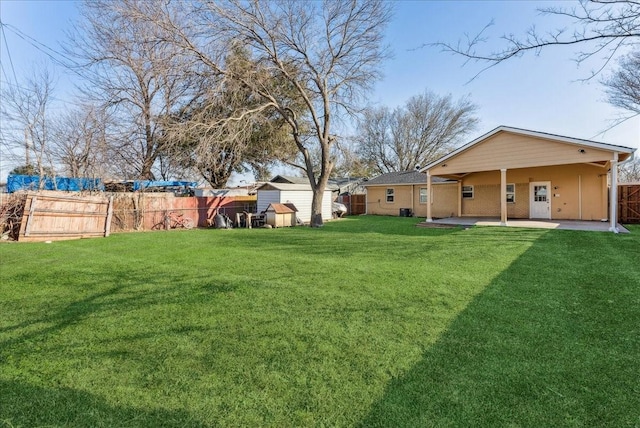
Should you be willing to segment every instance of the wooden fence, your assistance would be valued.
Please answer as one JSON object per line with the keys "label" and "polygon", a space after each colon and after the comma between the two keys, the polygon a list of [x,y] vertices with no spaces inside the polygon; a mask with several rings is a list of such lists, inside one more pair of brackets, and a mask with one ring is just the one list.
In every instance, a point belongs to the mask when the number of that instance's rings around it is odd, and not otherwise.
{"label": "wooden fence", "polygon": [[342,195],[338,197],[338,202],[344,204],[347,208],[347,215],[360,215],[366,213],[366,195],[362,194],[354,194],[352,195],[348,194],[346,195]]}
{"label": "wooden fence", "polygon": [[234,220],[236,214],[244,211],[255,212],[256,204],[256,196],[208,197],[179,197],[169,193],[152,193],[134,192],[132,193],[113,193],[114,203],[111,231],[154,230],[165,229],[165,216],[171,212],[191,218],[196,226],[201,227],[209,226],[208,220],[212,219],[216,212],[227,215]]}
{"label": "wooden fence", "polygon": [[108,236],[110,231],[112,208],[112,199],[104,196],[62,196],[57,192],[40,192],[25,194],[24,208],[17,241],[39,241],[60,240]]}
{"label": "wooden fence", "polygon": [[623,184],[618,186],[618,221],[621,223],[640,223],[640,184]]}
{"label": "wooden fence", "polygon": [[193,225],[207,228],[216,213],[227,215],[232,219],[236,219],[236,213],[255,212],[257,196],[209,197],[178,197],[171,193],[111,193],[92,196],[53,191],[40,191],[38,192],[16,193],[5,200],[0,208],[0,231],[3,239],[11,239],[21,241],[44,241],[106,236],[113,232],[117,232],[166,229],[170,225],[164,221],[169,213],[181,214],[193,220]]}

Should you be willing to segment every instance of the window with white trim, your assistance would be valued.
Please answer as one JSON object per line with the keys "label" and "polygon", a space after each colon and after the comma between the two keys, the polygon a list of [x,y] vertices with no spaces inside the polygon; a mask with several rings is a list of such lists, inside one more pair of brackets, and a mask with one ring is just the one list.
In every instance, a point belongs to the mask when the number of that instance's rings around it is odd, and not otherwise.
{"label": "window with white trim", "polygon": [[474,197],[474,186],[470,185],[472,186],[462,186],[462,198],[465,199],[473,199]]}
{"label": "window with white trim", "polygon": [[428,201],[428,189],[426,188],[420,188],[419,195],[419,203],[422,204],[426,204]]}
{"label": "window with white trim", "polygon": [[386,191],[386,202],[389,203],[393,203],[394,201],[394,188],[387,188]]}
{"label": "window with white trim", "polygon": [[506,184],[506,202],[509,203],[515,203],[515,184],[511,183],[510,184]]}

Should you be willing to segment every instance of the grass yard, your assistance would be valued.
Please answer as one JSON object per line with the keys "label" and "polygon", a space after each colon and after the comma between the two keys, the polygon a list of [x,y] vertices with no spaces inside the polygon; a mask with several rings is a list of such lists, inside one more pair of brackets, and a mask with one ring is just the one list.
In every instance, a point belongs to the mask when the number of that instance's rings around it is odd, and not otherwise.
{"label": "grass yard", "polygon": [[419,229],[411,218],[359,217],[330,223],[321,229],[300,228],[272,230],[198,230],[113,235],[105,239],[44,243],[0,245],[0,427],[60,426],[79,427],[331,426],[394,427],[441,426],[577,426],[638,427],[640,417],[640,226],[627,234],[478,227],[469,229]]}

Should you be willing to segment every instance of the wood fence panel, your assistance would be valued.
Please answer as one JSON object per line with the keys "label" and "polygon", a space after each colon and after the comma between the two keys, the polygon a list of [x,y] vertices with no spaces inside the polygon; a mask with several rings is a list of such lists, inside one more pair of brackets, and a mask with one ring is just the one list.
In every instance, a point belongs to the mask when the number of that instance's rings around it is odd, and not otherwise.
{"label": "wood fence panel", "polygon": [[355,195],[349,195],[350,203],[348,207],[348,211],[350,215],[360,215],[366,213],[366,195],[360,194]]}
{"label": "wood fence panel", "polygon": [[640,223],[640,184],[624,184],[618,186],[618,221],[621,223]]}
{"label": "wood fence panel", "polygon": [[235,220],[235,214],[242,211],[255,212],[256,196],[210,197],[182,197],[169,193],[150,193],[134,192],[132,193],[114,193],[114,209],[111,223],[112,231],[153,230],[165,230],[165,216],[171,212],[191,218],[197,227],[208,227],[208,220],[213,218],[216,212],[227,215]]}
{"label": "wood fence panel", "polygon": [[347,215],[360,215],[366,213],[366,195],[352,194],[354,195],[347,194],[341,195],[337,198],[337,201],[345,205],[347,209]]}
{"label": "wood fence panel", "polygon": [[102,237],[109,234],[109,225],[107,221],[111,201],[103,196],[71,196],[61,195],[55,192],[43,192],[41,193],[27,193],[25,204],[25,214],[22,219],[18,241],[40,241],[74,239],[90,237]]}

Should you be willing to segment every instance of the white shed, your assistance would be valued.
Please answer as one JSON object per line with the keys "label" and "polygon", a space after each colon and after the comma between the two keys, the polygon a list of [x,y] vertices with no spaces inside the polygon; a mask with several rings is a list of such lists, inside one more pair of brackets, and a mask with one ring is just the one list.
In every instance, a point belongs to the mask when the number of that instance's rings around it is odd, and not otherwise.
{"label": "white shed", "polygon": [[[269,205],[273,203],[280,204],[293,203],[298,211],[297,216],[304,223],[310,223],[311,217],[311,209],[313,193],[310,185],[302,184],[276,183],[269,182],[264,184],[257,189],[257,212],[260,213],[266,210]],[[332,210],[332,193],[330,189],[326,189],[323,196],[322,207],[322,215],[323,221],[331,220]]]}

